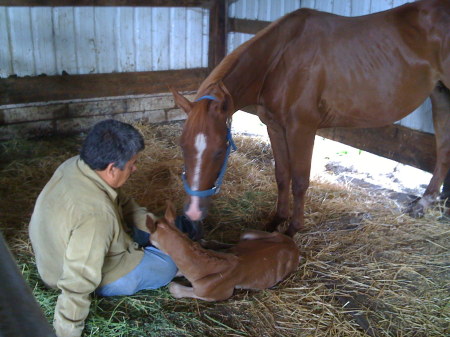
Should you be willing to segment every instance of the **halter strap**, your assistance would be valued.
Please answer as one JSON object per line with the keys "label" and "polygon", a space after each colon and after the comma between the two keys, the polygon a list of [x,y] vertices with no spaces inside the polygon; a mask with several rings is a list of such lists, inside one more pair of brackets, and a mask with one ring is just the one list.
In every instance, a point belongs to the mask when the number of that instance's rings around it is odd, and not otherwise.
{"label": "halter strap", "polygon": [[220,192],[220,189],[222,182],[226,169],[228,160],[231,150],[236,151],[237,148],[232,138],[231,131],[230,127],[227,127],[227,134],[226,138],[228,143],[225,157],[224,162],[214,185],[211,189],[200,191],[191,189],[187,181],[185,172],[182,173],[182,178],[185,190],[188,194],[192,196],[203,197],[208,197],[216,194]]}
{"label": "halter strap", "polygon": [[214,96],[210,95],[205,95],[195,100],[195,102],[196,102],[207,99],[209,100],[218,101],[220,100]]}

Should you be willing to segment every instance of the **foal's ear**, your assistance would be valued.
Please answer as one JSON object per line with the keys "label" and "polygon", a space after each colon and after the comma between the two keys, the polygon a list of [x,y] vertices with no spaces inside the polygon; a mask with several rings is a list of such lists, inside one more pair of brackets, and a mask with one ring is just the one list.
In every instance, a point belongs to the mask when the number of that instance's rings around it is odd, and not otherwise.
{"label": "foal's ear", "polygon": [[149,229],[150,233],[154,233],[156,230],[156,223],[150,215],[147,215],[146,224],[147,228]]}
{"label": "foal's ear", "polygon": [[165,216],[166,220],[170,223],[173,224],[175,223],[176,213],[175,207],[173,203],[169,200],[168,199],[166,203],[167,205]]}
{"label": "foal's ear", "polygon": [[169,87],[169,88],[173,95],[176,105],[185,111],[186,115],[187,113],[188,115],[192,108],[192,103],[182,95],[177,92],[176,90],[171,87]]}

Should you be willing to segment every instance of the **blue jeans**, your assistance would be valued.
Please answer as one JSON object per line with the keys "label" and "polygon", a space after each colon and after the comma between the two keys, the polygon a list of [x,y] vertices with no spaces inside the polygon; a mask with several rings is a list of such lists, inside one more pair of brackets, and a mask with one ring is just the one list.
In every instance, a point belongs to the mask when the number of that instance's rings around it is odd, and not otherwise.
{"label": "blue jeans", "polygon": [[112,296],[131,295],[141,290],[156,289],[166,285],[174,278],[177,272],[177,268],[175,264],[169,256],[153,246],[144,247],[144,255],[140,263],[130,272],[116,281],[101,287],[96,290],[96,294],[103,296]]}

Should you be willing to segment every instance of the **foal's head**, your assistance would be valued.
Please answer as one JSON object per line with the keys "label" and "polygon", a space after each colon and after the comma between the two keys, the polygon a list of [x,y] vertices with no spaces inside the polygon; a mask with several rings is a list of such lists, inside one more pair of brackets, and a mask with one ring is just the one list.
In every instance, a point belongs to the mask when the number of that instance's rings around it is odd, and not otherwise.
{"label": "foal's head", "polygon": [[188,198],[185,208],[185,213],[191,220],[196,221],[203,219],[206,214],[210,196],[216,193],[218,186],[215,186],[224,164],[227,154],[229,142],[227,136],[228,128],[231,116],[234,112],[233,103],[231,97],[223,86],[219,84],[213,84],[200,94],[195,101],[191,102],[177,92],[172,90],[176,104],[188,114],[180,140],[180,145],[183,152],[185,171],[183,177]]}
{"label": "foal's head", "polygon": [[164,216],[155,220],[147,214],[146,225],[149,230],[151,234],[150,239],[152,244],[159,249],[164,251],[163,247],[167,247],[168,243],[170,246],[175,233],[179,232],[175,225],[175,221],[176,213],[175,207],[171,201],[167,201],[167,207]]}

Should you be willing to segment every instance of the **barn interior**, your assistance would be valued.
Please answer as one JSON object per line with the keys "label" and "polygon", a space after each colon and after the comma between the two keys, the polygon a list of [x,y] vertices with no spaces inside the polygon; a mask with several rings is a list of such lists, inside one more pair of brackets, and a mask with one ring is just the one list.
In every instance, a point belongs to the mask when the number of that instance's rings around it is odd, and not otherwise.
{"label": "barn interior", "polygon": [[[310,7],[346,15],[359,15],[364,11],[373,12],[399,5],[400,1],[283,1],[279,7],[276,1],[151,0],[144,2],[137,0],[90,1],[50,0],[43,3],[35,0],[0,1],[1,41],[8,41],[9,46],[0,59],[0,230],[18,270],[44,317],[44,323],[37,318],[30,327],[52,321],[58,291],[47,289],[39,278],[28,236],[28,224],[37,196],[56,168],[66,159],[77,154],[87,131],[96,121],[113,118],[132,123],[144,135],[146,146],[137,171],[123,189],[155,214],[163,214],[166,199],[173,200],[181,214],[184,198],[181,176],[183,161],[178,143],[186,114],[175,106],[167,86],[175,87],[191,98],[202,81],[226,54],[276,18],[299,7]],[[443,336],[449,333],[449,222],[446,200],[439,201],[421,218],[414,218],[403,212],[406,204],[419,195],[416,191],[400,191],[347,178],[348,172],[328,170],[329,179],[323,175],[314,176],[307,194],[305,218],[306,228],[294,237],[304,259],[297,271],[273,288],[262,291],[236,290],[232,298],[224,302],[210,303],[189,299],[173,299],[166,288],[143,292],[127,297],[102,298],[94,296],[84,336]],[[274,211],[277,195],[272,152],[267,138],[240,132],[237,124],[233,135],[238,149],[231,156],[221,193],[214,198],[209,215],[203,222],[206,238],[234,244],[245,229],[262,229]],[[319,136],[354,146],[361,151],[374,153],[428,172],[433,171],[435,156],[432,122],[425,118],[430,107],[426,104],[405,121],[383,128],[354,130],[332,129],[320,131]],[[124,41],[131,36],[135,37],[132,44],[115,42],[115,48],[125,50],[144,41],[136,38],[141,24],[149,16],[152,50],[144,48],[131,57],[125,51],[113,59],[110,67],[98,61],[109,58],[107,40]],[[6,286],[0,296],[2,303],[21,302],[10,298]],[[85,56],[93,59],[83,64],[83,51],[90,41],[96,45]],[[99,33],[103,17],[116,18]],[[42,50],[54,50],[53,60],[41,55]],[[82,27],[95,29],[97,36],[81,31]],[[151,62],[139,57],[146,52],[153,54]],[[45,34],[53,35],[52,47],[46,43]],[[45,30],[46,18],[52,22],[53,28]],[[93,25],[80,25],[82,16]]]}

